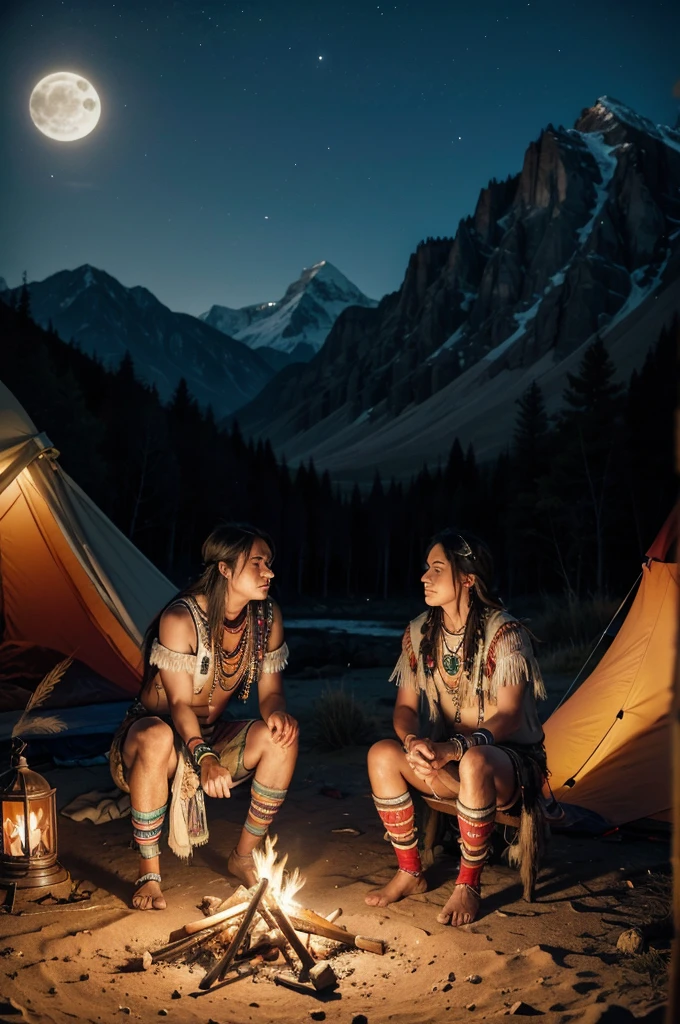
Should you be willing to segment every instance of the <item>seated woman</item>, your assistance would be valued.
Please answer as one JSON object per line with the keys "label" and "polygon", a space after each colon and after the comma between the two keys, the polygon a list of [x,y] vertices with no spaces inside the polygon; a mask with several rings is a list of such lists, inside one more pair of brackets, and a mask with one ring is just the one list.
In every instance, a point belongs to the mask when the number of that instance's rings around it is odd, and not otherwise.
{"label": "seated woman", "polygon": [[[113,740],[110,756],[111,772],[117,786],[130,793],[133,835],[141,859],[132,905],[139,910],[162,909],[167,905],[160,888],[159,840],[168,805],[169,779],[172,783],[169,844],[178,857],[189,858],[193,846],[208,842],[203,794],[228,799],[232,787],[253,775],[250,809],[237,843],[228,860],[229,871],[249,887],[255,880],[252,851],[265,835],[285,797],[297,757],[298,724],[286,711],[281,675],[288,656],[280,610],[269,596],[274,549],[269,536],[254,527],[225,523],[211,533],[202,547],[203,570],[197,581],[183,590],[166,606],[147,632],[143,684]],[[253,684],[257,685],[261,720],[221,720],[221,716],[233,696],[245,701]]]}
{"label": "seated woman", "polygon": [[[375,804],[394,848],[399,866],[396,875],[386,886],[367,895],[366,904],[382,907],[427,888],[418,851],[410,786],[434,798],[457,798],[461,853],[460,869],[452,894],[437,920],[457,926],[475,920],[481,902],[480,877],[488,854],[497,810],[521,809],[522,852],[529,851],[541,822],[538,800],[547,770],[543,738],[535,701],[546,696],[528,631],[504,609],[492,589],[493,567],[489,550],[474,536],[447,529],[434,537],[428,546],[425,571],[421,579],[428,610],[411,622],[404,633],[401,656],[391,678],[399,685],[393,719],[399,742],[389,739],[378,742],[369,751],[368,766]],[[420,701],[428,709],[429,725],[424,731],[419,724]]]}

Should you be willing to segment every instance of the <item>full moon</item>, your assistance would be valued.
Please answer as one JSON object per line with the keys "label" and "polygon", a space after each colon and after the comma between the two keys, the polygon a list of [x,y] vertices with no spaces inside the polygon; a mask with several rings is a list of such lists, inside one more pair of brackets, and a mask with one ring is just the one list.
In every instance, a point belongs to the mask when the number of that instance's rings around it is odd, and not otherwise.
{"label": "full moon", "polygon": [[40,80],[31,93],[29,108],[32,121],[41,132],[50,138],[62,142],[74,141],[88,135],[98,123],[101,112],[100,98],[91,83],[81,76],[70,72],[58,72],[49,75]]}

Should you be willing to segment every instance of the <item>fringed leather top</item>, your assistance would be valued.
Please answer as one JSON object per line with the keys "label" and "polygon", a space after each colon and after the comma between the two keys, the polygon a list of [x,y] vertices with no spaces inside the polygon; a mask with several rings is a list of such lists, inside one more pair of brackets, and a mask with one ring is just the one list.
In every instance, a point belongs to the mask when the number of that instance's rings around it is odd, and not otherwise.
{"label": "fringed leather top", "polygon": [[[185,671],[193,677],[194,694],[201,693],[207,681],[212,683],[215,669],[213,651],[206,617],[194,597],[180,598],[171,607],[181,606],[187,608],[192,617],[196,631],[197,643],[196,654],[191,654],[172,651],[160,643],[157,638],[153,642],[150,657],[150,664],[158,668],[173,671]],[[259,665],[258,675],[282,671],[288,663],[289,649],[285,642],[277,649],[271,652],[267,648],[273,616],[273,601],[269,598],[263,602],[257,602],[257,611],[252,617],[255,629],[261,633],[254,645],[254,649],[263,651],[263,655]]]}
{"label": "fringed leather top", "polygon": [[[496,705],[498,687],[518,685],[527,680],[535,700],[546,699],[546,692],[530,636],[525,627],[505,610],[495,610],[486,616],[484,637],[476,653],[471,673],[462,672],[458,685],[458,697],[460,708],[480,707],[481,712],[487,704]],[[440,689],[443,685],[438,668],[427,672],[421,653],[422,628],[429,612],[424,612],[408,624],[403,636],[401,653],[390,679],[400,686],[411,687],[423,695],[427,702],[430,720],[434,721],[439,717]]]}

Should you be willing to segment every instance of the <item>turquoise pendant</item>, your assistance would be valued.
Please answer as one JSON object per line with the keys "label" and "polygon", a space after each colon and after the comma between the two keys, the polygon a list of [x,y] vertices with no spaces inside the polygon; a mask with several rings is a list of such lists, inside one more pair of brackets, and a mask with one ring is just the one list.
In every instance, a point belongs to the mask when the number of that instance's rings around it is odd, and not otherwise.
{"label": "turquoise pendant", "polygon": [[454,676],[458,675],[460,668],[460,661],[457,654],[447,654],[442,657],[442,662],[444,669],[449,676]]}

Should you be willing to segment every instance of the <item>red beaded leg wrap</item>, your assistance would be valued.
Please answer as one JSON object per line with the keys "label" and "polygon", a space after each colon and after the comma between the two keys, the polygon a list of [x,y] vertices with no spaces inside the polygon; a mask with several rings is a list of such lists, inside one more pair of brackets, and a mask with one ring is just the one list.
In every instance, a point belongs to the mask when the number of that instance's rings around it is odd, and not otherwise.
{"label": "red beaded leg wrap", "polygon": [[409,791],[395,798],[381,798],[373,795],[375,805],[386,829],[386,836],[392,844],[397,858],[399,869],[417,877],[422,874],[422,866],[418,849],[415,825],[414,808]]}
{"label": "red beaded leg wrap", "polygon": [[491,836],[494,828],[496,809],[495,802],[483,808],[470,808],[463,805],[459,799],[457,803],[460,834],[461,858],[460,871],[455,884],[466,884],[479,893],[481,875],[491,844]]}

